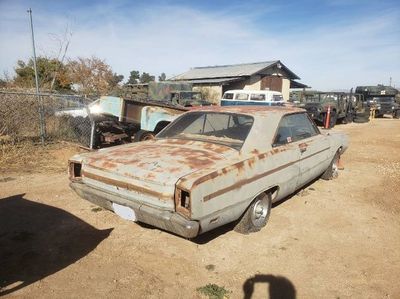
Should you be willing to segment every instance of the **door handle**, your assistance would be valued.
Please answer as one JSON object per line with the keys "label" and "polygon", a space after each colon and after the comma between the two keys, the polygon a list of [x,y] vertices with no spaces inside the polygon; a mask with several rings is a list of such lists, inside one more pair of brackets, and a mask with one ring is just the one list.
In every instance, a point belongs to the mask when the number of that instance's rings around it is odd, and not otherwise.
{"label": "door handle", "polygon": [[301,153],[304,153],[307,149],[307,147],[308,145],[304,143],[300,144],[299,143],[299,148]]}

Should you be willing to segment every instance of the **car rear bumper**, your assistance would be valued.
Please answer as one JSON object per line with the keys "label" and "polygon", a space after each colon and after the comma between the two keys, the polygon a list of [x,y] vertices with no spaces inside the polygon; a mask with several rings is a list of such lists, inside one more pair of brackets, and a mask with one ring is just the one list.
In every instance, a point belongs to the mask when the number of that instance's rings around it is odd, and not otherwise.
{"label": "car rear bumper", "polygon": [[198,235],[199,231],[199,224],[197,221],[189,220],[174,212],[162,210],[143,204],[129,200],[101,190],[91,187],[80,182],[71,182],[70,187],[81,197],[97,205],[109,210],[113,211],[113,203],[125,206],[131,208],[135,213],[137,221],[151,225],[187,238],[192,238]]}

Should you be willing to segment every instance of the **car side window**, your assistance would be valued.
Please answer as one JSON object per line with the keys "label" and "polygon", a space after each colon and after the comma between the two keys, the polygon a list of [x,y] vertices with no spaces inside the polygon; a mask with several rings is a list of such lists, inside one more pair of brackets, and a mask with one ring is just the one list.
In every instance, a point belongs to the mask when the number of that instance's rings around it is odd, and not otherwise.
{"label": "car side window", "polygon": [[235,96],[235,100],[248,100],[248,94],[244,93],[237,93]]}
{"label": "car side window", "polygon": [[223,95],[223,99],[233,99],[234,95],[233,93],[226,93]]}
{"label": "car side window", "polygon": [[265,101],[265,95],[263,94],[251,94],[250,99],[252,101]]}
{"label": "car side window", "polygon": [[312,125],[306,114],[302,113],[304,114],[294,114],[291,119],[293,122],[292,133],[292,137],[293,141],[296,141],[311,137],[317,134]]}
{"label": "car side window", "polygon": [[277,129],[273,146],[277,146],[286,144],[308,138],[319,134],[318,130],[309,118],[305,113],[297,113],[283,116],[281,120]]}

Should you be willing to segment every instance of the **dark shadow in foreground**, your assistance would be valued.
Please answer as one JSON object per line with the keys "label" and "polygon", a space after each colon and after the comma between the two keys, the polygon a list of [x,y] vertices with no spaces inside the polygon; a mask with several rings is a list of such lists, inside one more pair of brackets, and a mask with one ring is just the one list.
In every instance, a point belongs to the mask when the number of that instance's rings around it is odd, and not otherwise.
{"label": "dark shadow in foreground", "polygon": [[258,283],[263,283],[267,287],[266,294],[265,298],[268,298],[268,293],[270,299],[296,299],[296,290],[294,286],[291,281],[284,277],[280,276],[275,276],[270,274],[268,275],[262,274],[258,274],[248,279],[247,279],[243,285],[244,299],[251,299],[254,291],[254,285]]}
{"label": "dark shadow in foreground", "polygon": [[88,254],[103,240],[108,237],[112,229],[98,230],[75,216],[61,209],[24,199],[24,193],[0,200],[0,296],[11,293],[48,276],[70,265]]}

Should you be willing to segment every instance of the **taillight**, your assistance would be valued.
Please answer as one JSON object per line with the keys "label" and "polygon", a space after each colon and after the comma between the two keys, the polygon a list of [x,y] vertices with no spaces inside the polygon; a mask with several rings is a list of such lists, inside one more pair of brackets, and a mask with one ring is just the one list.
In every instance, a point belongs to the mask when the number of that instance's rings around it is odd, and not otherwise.
{"label": "taillight", "polygon": [[81,175],[82,165],[81,163],[74,162],[70,162],[69,165],[69,175],[70,179],[81,179]]}
{"label": "taillight", "polygon": [[187,216],[190,216],[191,204],[191,199],[189,191],[183,190],[177,187],[176,189],[175,196],[175,201],[176,211]]}

